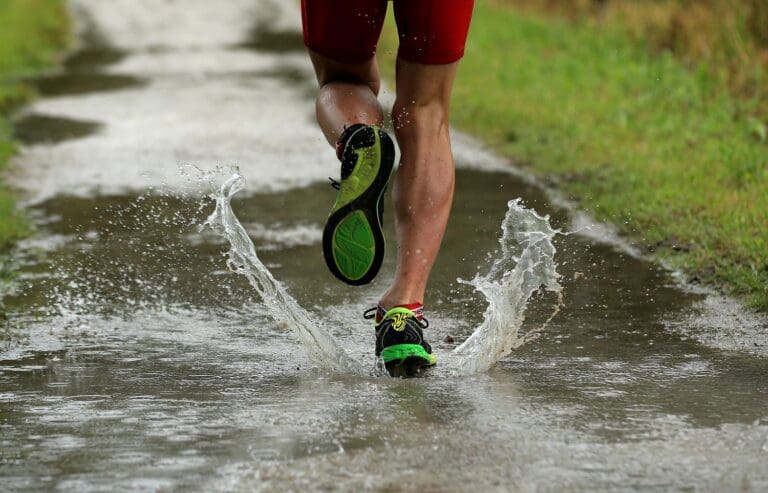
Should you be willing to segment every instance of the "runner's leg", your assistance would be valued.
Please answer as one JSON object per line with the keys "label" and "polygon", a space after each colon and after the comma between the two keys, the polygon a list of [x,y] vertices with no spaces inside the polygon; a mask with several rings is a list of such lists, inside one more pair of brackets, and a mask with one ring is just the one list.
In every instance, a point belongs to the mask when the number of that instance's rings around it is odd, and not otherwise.
{"label": "runner's leg", "polygon": [[382,298],[379,305],[387,307],[423,301],[429,274],[439,250],[449,215],[454,189],[454,163],[451,150],[448,119],[451,89],[458,63],[439,65],[422,65],[399,59],[397,69],[397,97],[392,114],[395,131],[401,152],[400,166],[394,180],[393,194],[397,245],[397,266],[394,280]]}
{"label": "runner's leg", "polygon": [[473,8],[474,0],[395,0],[394,5],[400,40],[397,67],[397,95],[392,114],[395,131],[401,152],[401,163],[394,181],[393,193],[397,244],[397,266],[394,280],[380,301],[380,306],[386,308],[398,305],[423,303],[429,275],[440,247],[449,216],[454,187],[454,168],[449,131],[449,112],[451,92],[459,61],[463,54]]}
{"label": "runner's leg", "polygon": [[376,98],[380,87],[379,74],[374,53],[386,12],[387,0],[302,0],[302,14],[304,42],[310,53],[320,87],[316,104],[318,122],[328,142],[333,146],[345,127],[357,123],[380,125],[383,120],[382,110]]}
{"label": "runner's leg", "polygon": [[362,63],[344,63],[338,62],[310,50],[310,55],[320,86],[316,101],[316,113],[318,122],[328,142],[333,146],[345,128],[356,123],[360,123],[380,126],[383,121],[383,110],[377,99],[380,82],[375,56]]}

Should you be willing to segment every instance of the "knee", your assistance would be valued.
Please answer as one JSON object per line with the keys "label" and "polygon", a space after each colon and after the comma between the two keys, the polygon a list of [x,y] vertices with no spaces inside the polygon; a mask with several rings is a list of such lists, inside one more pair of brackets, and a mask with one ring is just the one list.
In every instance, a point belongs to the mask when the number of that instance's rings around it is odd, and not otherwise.
{"label": "knee", "polygon": [[332,74],[323,74],[322,78],[318,73],[318,78],[319,86],[321,91],[341,85],[360,86],[367,86],[372,92],[377,97],[380,89],[380,81],[377,79],[371,79],[357,76],[357,74],[343,74],[336,73]]}
{"label": "knee", "polygon": [[395,102],[392,109],[392,120],[394,128],[399,140],[410,140],[416,138],[434,138],[447,137],[449,129],[449,113],[447,105],[438,99],[422,102],[405,100],[398,98]]}
{"label": "knee", "polygon": [[318,83],[321,89],[333,84],[347,84],[368,86],[372,90],[374,94],[378,95],[380,88],[380,79],[377,67],[374,59],[358,64],[339,63],[331,60],[318,54],[311,52],[311,59],[313,63]]}

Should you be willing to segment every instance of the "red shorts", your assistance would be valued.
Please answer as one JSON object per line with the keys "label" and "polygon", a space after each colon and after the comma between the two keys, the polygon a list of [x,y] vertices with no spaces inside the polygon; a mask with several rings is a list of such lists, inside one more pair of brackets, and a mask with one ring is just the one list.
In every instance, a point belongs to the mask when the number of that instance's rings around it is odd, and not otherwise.
{"label": "red shorts", "polygon": [[[302,0],[302,14],[304,43],[310,49],[337,62],[346,63],[360,63],[368,60],[374,55],[387,8],[387,0]],[[393,0],[394,9],[400,42],[398,56],[407,61],[425,64],[445,64],[454,62],[462,58],[475,0]]]}

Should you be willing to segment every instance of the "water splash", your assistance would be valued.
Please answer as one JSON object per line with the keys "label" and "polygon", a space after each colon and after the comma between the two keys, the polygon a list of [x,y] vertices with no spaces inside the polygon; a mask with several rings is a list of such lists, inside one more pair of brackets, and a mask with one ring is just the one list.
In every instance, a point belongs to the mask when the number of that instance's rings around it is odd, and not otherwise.
{"label": "water splash", "polygon": [[231,198],[245,187],[245,179],[238,173],[236,173],[221,186],[219,193],[215,196],[216,206],[214,211],[203,224],[225,237],[230,243],[227,265],[233,271],[246,277],[251,285],[260,295],[273,319],[286,328],[292,331],[307,352],[311,361],[320,367],[334,371],[363,375],[370,374],[360,364],[348,356],[331,334],[322,328],[321,324],[315,321],[275,279],[259,259],[252,242],[231,208]]}
{"label": "water splash", "polygon": [[[543,217],[523,206],[519,198],[508,202],[508,211],[502,223],[502,235],[500,239],[501,255],[493,263],[488,273],[484,276],[477,275],[472,281],[461,281],[471,285],[485,297],[488,303],[482,323],[465,342],[453,351],[449,364],[453,371],[460,374],[474,373],[487,370],[514,349],[538,337],[545,326],[558,312],[562,304],[562,291],[554,257],[556,250],[551,240],[560,232],[550,226],[548,216]],[[553,312],[543,326],[532,332],[521,334],[527,304],[531,296],[543,288],[556,294],[558,300]]]}
{"label": "water splash", "polygon": [[[549,225],[549,220],[524,207],[519,198],[508,203],[508,211],[502,224],[501,253],[485,276],[478,275],[469,283],[484,295],[489,304],[482,323],[464,343],[450,354],[440,355],[441,368],[451,374],[466,374],[485,371],[515,348],[537,337],[545,325],[558,311],[561,305],[561,288],[554,258],[555,248],[551,239],[560,232]],[[313,363],[324,369],[361,375],[386,375],[379,360],[370,372],[347,354],[333,336],[308,314],[273,276],[258,258],[253,243],[231,208],[231,198],[245,187],[245,179],[236,171],[220,188],[214,196],[216,207],[204,224],[227,239],[230,245],[228,266],[232,271],[245,276],[263,300],[271,316],[284,327],[292,331],[304,347]],[[527,304],[531,296],[543,288],[558,295],[558,302],[551,316],[539,330],[522,334],[521,329]]]}

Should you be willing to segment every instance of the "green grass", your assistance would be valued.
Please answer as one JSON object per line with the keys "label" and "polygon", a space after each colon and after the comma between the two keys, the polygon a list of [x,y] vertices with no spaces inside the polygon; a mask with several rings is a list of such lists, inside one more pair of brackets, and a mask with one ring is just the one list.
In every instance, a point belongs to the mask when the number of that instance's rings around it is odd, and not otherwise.
{"label": "green grass", "polygon": [[[602,220],[611,221],[648,250],[693,277],[743,297],[753,307],[768,311],[768,146],[765,135],[750,115],[760,102],[736,99],[704,66],[691,71],[667,53],[653,54],[648,47],[615,29],[599,28],[520,12],[487,0],[478,0],[469,41],[454,92],[452,124],[483,139],[496,150],[515,159],[533,173],[551,181]],[[395,38],[390,25],[380,45],[383,72],[391,78]]]}
{"label": "green grass", "polygon": [[[69,30],[67,12],[63,0],[1,0],[0,5],[0,172],[6,167],[9,159],[15,151],[9,119],[10,113],[21,104],[29,100],[35,94],[24,81],[50,66],[65,46]],[[11,191],[0,182],[0,252],[4,251],[16,240],[29,232],[29,225],[23,216],[16,209]]]}

